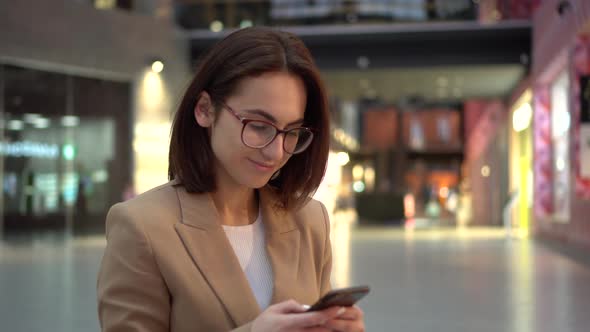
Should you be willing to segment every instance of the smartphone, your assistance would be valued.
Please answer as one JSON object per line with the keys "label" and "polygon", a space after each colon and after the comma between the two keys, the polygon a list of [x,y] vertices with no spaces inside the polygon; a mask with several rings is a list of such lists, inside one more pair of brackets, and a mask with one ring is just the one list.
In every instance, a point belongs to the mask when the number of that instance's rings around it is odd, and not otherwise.
{"label": "smartphone", "polygon": [[331,291],[327,293],[307,310],[310,311],[316,311],[325,309],[334,306],[352,306],[358,301],[369,293],[370,289],[368,286],[357,286],[355,287],[336,289]]}

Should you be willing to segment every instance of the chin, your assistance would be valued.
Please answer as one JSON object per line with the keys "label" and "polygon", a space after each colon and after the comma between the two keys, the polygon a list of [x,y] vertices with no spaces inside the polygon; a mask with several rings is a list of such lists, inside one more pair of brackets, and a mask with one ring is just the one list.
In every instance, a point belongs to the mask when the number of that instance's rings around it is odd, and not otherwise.
{"label": "chin", "polygon": [[252,178],[242,182],[248,187],[254,189],[259,189],[267,185],[270,180],[270,178],[258,179],[252,179]]}

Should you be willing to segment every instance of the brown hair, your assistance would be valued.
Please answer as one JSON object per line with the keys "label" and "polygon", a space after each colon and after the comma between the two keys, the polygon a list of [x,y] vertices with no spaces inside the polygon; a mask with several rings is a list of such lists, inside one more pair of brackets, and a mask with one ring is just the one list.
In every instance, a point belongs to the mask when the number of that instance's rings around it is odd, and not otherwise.
{"label": "brown hair", "polygon": [[204,90],[208,92],[216,109],[233,93],[237,85],[242,79],[270,72],[286,71],[299,77],[305,85],[307,96],[307,102],[304,117],[305,126],[315,128],[314,139],[311,144],[304,152],[292,156],[282,169],[279,176],[269,183],[276,188],[281,207],[287,209],[297,208],[303,205],[317,189],[325,173],[329,148],[329,115],[326,92],[317,68],[309,51],[301,40],[293,34],[262,27],[253,27],[239,30],[229,35],[212,47],[202,60],[195,76],[189,86],[174,117],[170,146],[168,175],[170,180],[177,179],[182,183],[188,192],[199,193],[212,192],[216,190],[215,175],[213,164],[214,158],[206,128],[201,127],[194,118],[194,109],[199,97]]}

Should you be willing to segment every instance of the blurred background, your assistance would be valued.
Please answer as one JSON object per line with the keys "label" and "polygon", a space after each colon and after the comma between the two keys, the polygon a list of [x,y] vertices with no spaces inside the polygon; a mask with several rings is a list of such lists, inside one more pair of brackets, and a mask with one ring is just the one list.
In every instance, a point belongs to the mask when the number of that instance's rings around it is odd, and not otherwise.
{"label": "blurred background", "polygon": [[104,247],[104,220],[109,207],[167,181],[167,156],[171,118],[202,54],[230,31],[251,26],[276,26],[299,35],[310,48],[328,88],[332,118],[331,149],[326,177],[316,195],[331,213],[334,260],[333,283],[335,288],[368,283],[375,291],[360,305],[366,310],[368,331],[540,331],[587,331],[590,291],[590,1],[583,0],[25,0],[0,0],[0,325],[0,329],[10,331],[98,331],[94,282]]}

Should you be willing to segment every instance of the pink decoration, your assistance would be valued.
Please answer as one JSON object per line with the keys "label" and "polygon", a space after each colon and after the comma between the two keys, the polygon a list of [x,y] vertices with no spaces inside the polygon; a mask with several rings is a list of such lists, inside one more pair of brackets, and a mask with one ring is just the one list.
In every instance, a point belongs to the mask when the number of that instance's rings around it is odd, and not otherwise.
{"label": "pink decoration", "polygon": [[535,216],[539,218],[550,217],[553,211],[552,184],[553,171],[552,162],[551,121],[551,115],[550,92],[548,86],[538,86],[534,88],[534,186],[535,190],[534,211]]}

